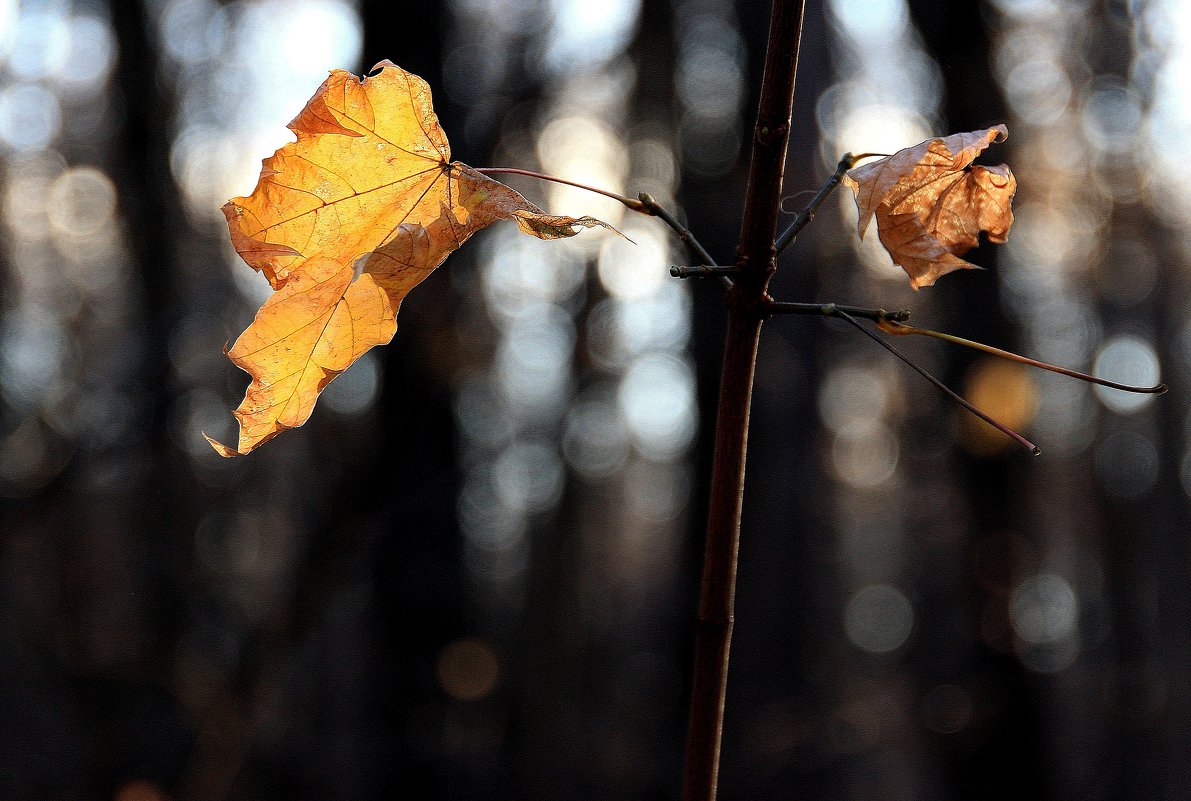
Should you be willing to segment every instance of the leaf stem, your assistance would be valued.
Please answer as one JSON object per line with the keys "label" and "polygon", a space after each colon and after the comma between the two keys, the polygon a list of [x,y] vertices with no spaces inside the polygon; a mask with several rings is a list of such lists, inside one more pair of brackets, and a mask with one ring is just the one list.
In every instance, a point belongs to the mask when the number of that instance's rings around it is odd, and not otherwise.
{"label": "leaf stem", "polygon": [[911,335],[916,334],[932,337],[974,349],[1016,362],[1046,370],[1095,384],[1123,391],[1146,394],[1163,394],[1169,389],[1165,383],[1147,387],[1123,384],[1037,360],[995,347],[956,336],[932,330],[916,328],[905,324],[900,320],[885,318],[877,321],[879,327],[888,333],[898,335]]}
{"label": "leaf stem", "polygon": [[[836,306],[833,316],[838,316],[844,319],[886,349],[929,381],[968,411],[986,422],[1013,439],[1035,456],[1042,452],[1036,445],[1011,428],[989,416],[947,386],[932,374],[914,362],[893,346],[881,338],[845,311]],[[878,325],[885,329],[884,325],[879,320]]]}
{"label": "leaf stem", "polygon": [[[637,200],[618,193],[569,180],[534,171],[517,168],[495,167],[472,168],[477,172],[488,175],[503,174],[519,175],[557,183],[578,188],[608,197],[621,203],[633,211],[657,217],[667,224],[687,246],[700,262],[705,265],[714,265],[715,261],[694,235],[648,193],[642,192]],[[719,275],[720,279],[726,289],[732,286],[732,281],[725,275]],[[715,272],[701,273],[697,271],[675,277],[689,277],[693,275],[711,275]]]}
{"label": "leaf stem", "polygon": [[857,159],[871,154],[864,154],[860,157],[856,157],[849,153],[841,158],[835,170],[805,208],[798,214],[793,222],[778,238],[775,244],[777,254],[781,254],[794,242],[801,231],[814,217],[818,210],[842,180],[845,173],[855,165]]}
{"label": "leaf stem", "polygon": [[533,171],[516,168],[494,167],[484,167],[482,168],[472,168],[477,172],[488,175],[499,174],[512,174],[525,176],[553,182],[578,188],[608,197],[617,201],[629,208],[640,213],[651,214],[642,202],[614,192],[597,188],[584,184]]}
{"label": "leaf stem", "polygon": [[883,157],[887,158],[891,156],[891,154],[870,152],[866,152],[860,154],[852,155],[852,166],[853,166],[860,161],[868,158],[877,157]]}

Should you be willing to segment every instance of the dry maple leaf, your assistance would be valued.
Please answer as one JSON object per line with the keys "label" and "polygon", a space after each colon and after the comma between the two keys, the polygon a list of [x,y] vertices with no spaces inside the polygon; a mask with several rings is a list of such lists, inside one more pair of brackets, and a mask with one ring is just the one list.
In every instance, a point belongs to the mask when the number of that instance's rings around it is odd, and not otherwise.
{"label": "dry maple leaf", "polygon": [[989,144],[1007,139],[1007,126],[999,125],[989,129],[928,140],[884,158],[849,171],[843,180],[854,190],[859,216],[859,233],[862,238],[871,218],[876,217],[880,240],[895,262],[905,268],[914,289],[932,285],[939,276],[960,268],[977,267],[959,257],[978,244],[982,230],[991,242],[1005,242],[1013,220],[1011,205],[1017,183],[1007,164],[991,167],[971,163]]}
{"label": "dry maple leaf", "polygon": [[253,322],[228,351],[229,358],[253,377],[243,401],[234,413],[241,427],[236,449],[206,437],[223,457],[245,454],[287,429],[302,425],[310,416],[320,391],[371,347],[389,342],[396,330],[396,315],[405,296],[470,236],[498,219],[512,220],[526,233],[545,240],[573,236],[577,227],[608,226],[592,218],[549,215],[506,186],[450,158],[449,146],[432,107],[430,89],[422,79],[384,60],[364,79],[335,69],[289,126],[298,138],[264,160],[258,184],[250,196],[232,199],[223,207],[234,247],[250,266],[264,273],[276,292],[262,306]]}

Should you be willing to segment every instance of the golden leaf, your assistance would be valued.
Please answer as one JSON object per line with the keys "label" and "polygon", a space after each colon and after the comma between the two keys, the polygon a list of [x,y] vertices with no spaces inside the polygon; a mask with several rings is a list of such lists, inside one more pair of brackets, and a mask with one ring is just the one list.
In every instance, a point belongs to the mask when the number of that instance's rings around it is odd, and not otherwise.
{"label": "golden leaf", "polygon": [[895,262],[905,269],[915,289],[932,285],[939,276],[960,268],[976,267],[959,257],[978,244],[981,231],[993,242],[1005,242],[1013,220],[1011,205],[1017,182],[1006,164],[993,167],[971,164],[992,142],[1003,141],[1008,135],[1006,126],[1000,124],[990,129],[928,140],[884,158],[849,171],[843,180],[854,190],[859,216],[859,233],[862,238],[871,218],[876,217],[880,240]]}
{"label": "golden leaf", "polygon": [[577,227],[609,226],[592,218],[548,215],[513,190],[458,162],[450,162],[449,146],[432,107],[430,88],[418,77],[385,60],[364,79],[335,69],[289,126],[298,138],[264,160],[258,184],[250,196],[232,199],[223,207],[234,247],[250,266],[264,273],[276,292],[262,306],[253,322],[228,351],[229,358],[253,378],[235,415],[241,425],[237,448],[206,438],[225,457],[247,453],[287,429],[304,424],[324,387],[373,346],[389,342],[396,329],[396,316],[404,296],[475,232],[498,220],[513,220],[523,232],[546,240],[574,235]]}

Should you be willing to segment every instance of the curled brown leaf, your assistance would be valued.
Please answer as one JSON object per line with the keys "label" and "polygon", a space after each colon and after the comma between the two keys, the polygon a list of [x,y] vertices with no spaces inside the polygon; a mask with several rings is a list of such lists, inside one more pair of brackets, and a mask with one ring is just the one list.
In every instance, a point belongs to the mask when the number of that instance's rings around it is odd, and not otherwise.
{"label": "curled brown leaf", "polygon": [[982,231],[991,242],[1004,242],[1013,223],[1012,202],[1017,183],[1007,164],[990,167],[971,163],[992,143],[1002,141],[1009,136],[1005,125],[999,125],[988,129],[931,139],[881,159],[850,170],[843,181],[854,190],[859,216],[859,233],[862,238],[871,219],[876,218],[880,240],[895,262],[906,270],[915,289],[933,284],[938,277],[956,269],[976,267],[960,257],[977,244]]}

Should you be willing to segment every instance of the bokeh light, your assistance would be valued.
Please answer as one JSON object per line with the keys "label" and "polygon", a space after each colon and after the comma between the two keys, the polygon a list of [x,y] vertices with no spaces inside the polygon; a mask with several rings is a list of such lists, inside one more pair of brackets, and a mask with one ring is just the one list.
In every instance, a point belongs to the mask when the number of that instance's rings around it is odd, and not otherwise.
{"label": "bokeh light", "polygon": [[508,508],[527,515],[544,511],[551,508],[559,501],[565,480],[561,462],[555,449],[550,443],[539,440],[511,444],[501,452],[493,468],[493,481],[497,498]]}
{"label": "bokeh light", "polygon": [[848,423],[837,432],[831,447],[831,465],[839,479],[856,488],[873,488],[889,480],[894,474],[898,464],[900,449],[896,436],[890,428],[878,422],[865,421]]}
{"label": "bokeh light", "polygon": [[87,166],[79,166],[68,169],[58,176],[50,186],[47,208],[49,220],[57,230],[71,238],[82,239],[94,237],[110,225],[116,210],[116,189],[110,178],[103,171]]}
{"label": "bokeh light", "polygon": [[962,686],[954,684],[939,684],[927,691],[922,700],[922,719],[929,730],[942,734],[955,734],[964,730],[973,720],[975,713],[975,706],[971,693]]}
{"label": "bokeh light", "polygon": [[678,358],[661,354],[647,354],[633,361],[623,377],[618,392],[618,403],[634,445],[648,458],[658,461],[666,461],[680,456],[689,446],[695,431],[697,416],[694,400],[694,379],[688,365]]}
{"label": "bokeh light", "polygon": [[613,388],[604,382],[588,388],[581,393],[568,413],[563,439],[563,450],[569,465],[586,478],[595,479],[608,477],[623,469],[628,459],[628,433],[624,419],[617,404]]}
{"label": "bokeh light", "polygon": [[542,66],[551,74],[593,71],[620,54],[629,43],[639,12],[640,0],[612,0],[608,2],[592,3],[581,0],[548,0],[550,25],[543,39]]}
{"label": "bokeh light", "polygon": [[[1139,386],[1153,386],[1160,382],[1160,370],[1157,355],[1153,348],[1147,341],[1132,335],[1117,335],[1105,342],[1096,355],[1094,370],[1097,376],[1118,382]],[[1098,385],[1094,388],[1097,396],[1104,405],[1115,412],[1126,414],[1138,411],[1150,404],[1155,396],[1151,394],[1127,393]]]}
{"label": "bokeh light", "polygon": [[1125,430],[1113,432],[1103,439],[1098,446],[1095,453],[1096,473],[1104,487],[1114,496],[1124,499],[1134,499],[1151,490],[1159,475],[1160,457],[1154,443],[1146,436],[1140,433]]}
{"label": "bokeh light", "polygon": [[375,354],[370,352],[359,359],[346,371],[335,378],[320,397],[320,403],[340,415],[349,416],[358,414],[370,408],[376,399],[380,385],[380,368]]}
{"label": "bokeh light", "polygon": [[31,8],[18,6],[16,13],[9,12],[12,17],[11,38],[8,48],[7,66],[18,79],[31,80],[50,78],[64,68],[70,47],[69,20],[60,4],[30,4]]}
{"label": "bokeh light", "polygon": [[[1009,428],[1020,431],[1028,428],[1037,409],[1037,393],[1030,372],[1024,366],[989,357],[976,361],[969,370],[966,378],[964,397],[980,409]],[[988,424],[965,412],[960,416],[964,446],[978,455],[986,455],[1018,447],[1014,441]]]}
{"label": "bokeh light", "polygon": [[1077,621],[1078,609],[1077,598],[1070,584],[1061,575],[1042,573],[1027,578],[1020,582],[1013,591],[1010,603],[1010,617],[1017,635],[1028,644],[1052,643],[1072,635]]}
{"label": "bokeh light", "polygon": [[864,587],[853,594],[846,604],[844,622],[846,634],[853,645],[864,651],[875,654],[883,654],[896,650],[905,644],[914,626],[914,610],[906,596],[894,587],[882,584],[875,584]]}
{"label": "bokeh light", "polygon": [[17,150],[36,150],[46,148],[57,135],[61,126],[61,112],[59,102],[55,95],[39,84],[28,83],[11,85],[0,91],[0,141]]}
{"label": "bokeh light", "polygon": [[449,643],[440,653],[437,664],[437,676],[440,687],[451,697],[461,701],[475,701],[490,695],[498,684],[500,677],[500,661],[488,642],[475,638],[465,638]]}
{"label": "bokeh light", "polygon": [[663,233],[654,228],[634,227],[624,232],[633,240],[611,239],[602,246],[597,264],[601,283],[612,297],[621,300],[639,300],[647,298],[657,293],[662,283],[668,279],[667,266],[664,262],[667,251],[662,237]]}
{"label": "bokeh light", "polygon": [[712,178],[727,174],[739,159],[741,151],[744,48],[733,12],[723,4],[687,2],[679,8],[678,59],[676,74],[676,90],[683,112],[680,122],[679,134],[684,168],[698,176]]}
{"label": "bokeh light", "polygon": [[116,48],[113,34],[106,20],[94,16],[85,15],[71,17],[67,37],[70,47],[65,59],[66,67],[59,71],[58,82],[72,95],[91,95],[99,91],[107,79],[116,59]]}
{"label": "bokeh light", "polygon": [[849,426],[875,425],[889,412],[891,403],[891,381],[889,375],[877,370],[856,366],[845,366],[836,369],[827,374],[820,386],[818,404],[820,416],[827,427],[836,432]]}

